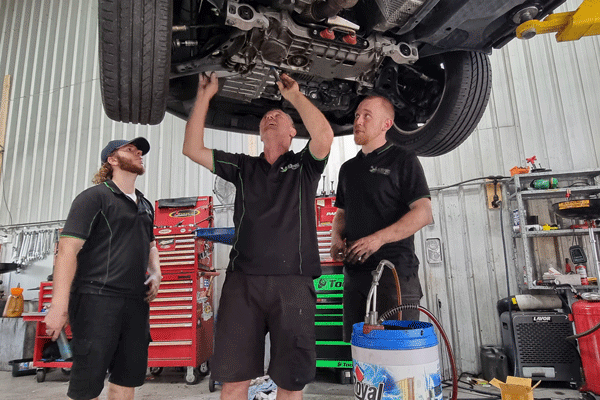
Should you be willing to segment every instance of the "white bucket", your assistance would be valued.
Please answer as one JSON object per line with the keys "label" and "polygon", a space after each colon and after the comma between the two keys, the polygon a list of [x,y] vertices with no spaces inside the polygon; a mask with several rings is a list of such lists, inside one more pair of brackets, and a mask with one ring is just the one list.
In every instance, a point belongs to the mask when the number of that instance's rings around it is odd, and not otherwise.
{"label": "white bucket", "polygon": [[385,330],[374,330],[367,334],[363,333],[363,323],[355,324],[353,328],[352,341],[352,350],[355,399],[364,400],[442,400],[442,390],[438,351],[438,341],[431,323],[416,321],[384,321]]}

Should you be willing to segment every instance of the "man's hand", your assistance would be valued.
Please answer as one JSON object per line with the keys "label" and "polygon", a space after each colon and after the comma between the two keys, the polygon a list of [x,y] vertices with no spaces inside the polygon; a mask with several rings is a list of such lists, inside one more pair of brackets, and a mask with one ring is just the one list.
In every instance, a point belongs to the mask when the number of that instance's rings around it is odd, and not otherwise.
{"label": "man's hand", "polygon": [[197,93],[197,99],[204,98],[209,100],[217,93],[219,88],[218,83],[218,78],[216,72],[211,72],[209,77],[204,73],[199,73],[199,81]]}
{"label": "man's hand", "polygon": [[151,274],[148,278],[144,283],[144,285],[149,285],[149,289],[146,293],[145,301],[150,302],[156,298],[157,296],[162,277],[160,274]]}
{"label": "man's hand", "polygon": [[54,307],[50,306],[46,315],[43,321],[46,325],[46,334],[50,336],[54,342],[58,337],[62,329],[67,325],[68,321],[68,314],[67,310],[60,307]]}
{"label": "man's hand", "polygon": [[333,260],[336,261],[342,261],[345,259],[346,255],[346,251],[347,251],[345,242],[341,239],[337,240],[332,237],[332,241],[330,250],[330,254]]}
{"label": "man's hand", "polygon": [[288,75],[284,73],[280,77],[280,81],[277,81],[276,83],[284,98],[292,103],[292,97],[296,95],[296,94],[300,94],[299,87],[298,83],[292,78]]}
{"label": "man's hand", "polygon": [[347,250],[346,261],[351,264],[362,263],[369,257],[379,249],[385,242],[379,238],[376,232],[375,234],[370,235],[353,242]]}

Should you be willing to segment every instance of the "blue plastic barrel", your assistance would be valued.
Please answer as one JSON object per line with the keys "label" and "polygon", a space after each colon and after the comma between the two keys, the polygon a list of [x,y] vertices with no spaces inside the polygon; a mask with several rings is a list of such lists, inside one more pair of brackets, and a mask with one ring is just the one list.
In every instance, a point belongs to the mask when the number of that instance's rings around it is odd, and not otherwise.
{"label": "blue plastic barrel", "polygon": [[418,321],[383,321],[384,330],[373,330],[368,334],[363,333],[363,323],[354,324],[351,344],[353,361],[354,387],[354,394],[356,399],[364,400],[368,399],[377,400],[406,399],[442,400],[442,389],[438,350],[438,340],[432,324]]}

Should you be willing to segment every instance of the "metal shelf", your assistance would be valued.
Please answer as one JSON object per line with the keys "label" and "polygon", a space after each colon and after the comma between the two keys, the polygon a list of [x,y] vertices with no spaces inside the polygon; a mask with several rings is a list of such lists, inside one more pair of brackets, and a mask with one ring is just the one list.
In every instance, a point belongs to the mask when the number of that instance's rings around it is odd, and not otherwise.
{"label": "metal shelf", "polygon": [[559,179],[559,183],[561,178],[567,180],[590,179],[600,176],[600,169],[589,169],[591,170],[569,171],[559,172],[553,171],[549,171],[533,173],[521,174],[514,175],[509,181],[509,183],[521,183],[522,185],[529,186],[530,183],[535,180],[549,177],[553,177]]}
{"label": "metal shelf", "polygon": [[[580,236],[589,234],[589,229],[555,229],[557,230],[537,231],[528,231],[520,233],[514,233],[514,237],[519,237],[517,238],[526,237],[549,237],[572,236]],[[592,230],[596,233],[600,232],[600,228],[595,228]]]}
{"label": "metal shelf", "polygon": [[596,195],[600,193],[600,186],[576,186],[572,187],[569,187],[553,189],[526,189],[517,191],[508,198],[512,199],[520,195],[524,199],[532,199],[536,197],[553,198],[566,198],[567,190],[571,189],[571,197]]}
{"label": "metal shelf", "polygon": [[535,197],[554,198],[561,198],[565,199],[567,194],[567,190],[571,190],[571,197],[586,196],[592,196],[600,193],[600,186],[574,186],[572,187],[553,189],[527,189],[518,191],[510,195],[510,200],[520,195],[525,200],[535,199]]}
{"label": "metal shelf", "polygon": [[[551,221],[555,219],[547,204],[559,201],[566,201],[567,192],[570,191],[570,200],[584,199],[600,195],[600,169],[588,170],[559,172],[549,171],[515,175],[509,179],[506,186],[507,196],[508,215],[514,216],[510,210],[518,210],[518,223],[522,228],[527,225],[527,214],[533,210],[534,214],[539,215],[541,221]],[[518,285],[521,290],[554,290],[554,286],[548,285],[537,286],[535,282],[542,273],[542,263],[548,262],[560,265],[558,253],[566,253],[565,248],[556,249],[557,242],[561,246],[560,242],[536,241],[535,238],[580,237],[590,234],[589,229],[564,229],[516,232],[512,231],[506,234],[512,239],[513,261],[518,273],[525,278]],[[558,179],[558,189],[531,189],[531,184],[534,180],[553,178]],[[597,288],[597,286],[576,286],[578,290]],[[599,235],[600,228],[593,228],[594,237]],[[596,265],[596,261],[592,255],[589,266]],[[541,249],[546,249],[548,253],[543,253]]]}
{"label": "metal shelf", "polygon": [[[520,289],[527,289],[527,288],[535,290],[569,290],[571,289],[565,286],[557,287],[553,285],[538,285],[534,284],[529,287],[523,284],[519,284]],[[595,285],[589,284],[591,285],[572,285],[573,288],[578,291],[593,291],[598,289],[598,286],[594,284]]]}

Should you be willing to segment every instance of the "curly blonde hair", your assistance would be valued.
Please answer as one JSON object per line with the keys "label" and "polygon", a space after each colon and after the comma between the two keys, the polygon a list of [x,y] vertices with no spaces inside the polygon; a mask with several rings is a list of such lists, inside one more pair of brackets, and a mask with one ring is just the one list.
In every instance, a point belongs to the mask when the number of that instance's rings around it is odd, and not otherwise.
{"label": "curly blonde hair", "polygon": [[105,162],[100,168],[95,175],[92,180],[92,183],[97,184],[99,184],[111,179],[112,179],[113,173],[113,169],[109,162]]}

